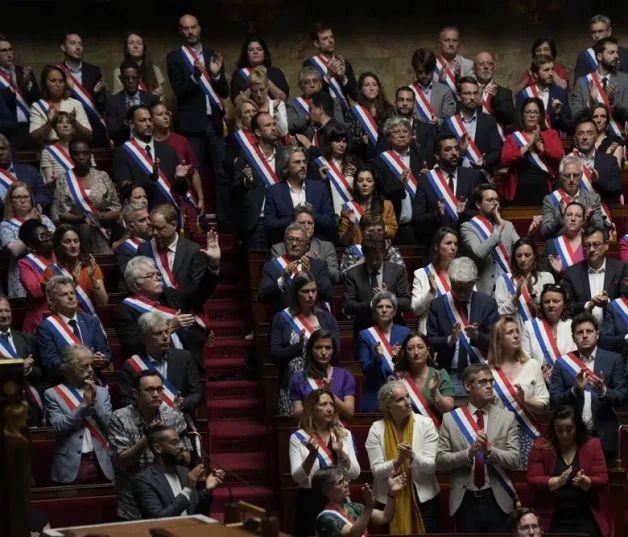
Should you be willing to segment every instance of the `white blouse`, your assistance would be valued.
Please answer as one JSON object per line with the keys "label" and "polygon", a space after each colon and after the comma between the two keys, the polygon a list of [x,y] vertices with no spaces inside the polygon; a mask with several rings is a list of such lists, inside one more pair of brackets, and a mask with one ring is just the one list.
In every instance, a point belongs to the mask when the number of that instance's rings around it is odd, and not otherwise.
{"label": "white blouse", "polygon": [[[544,355],[541,347],[536,337],[531,321],[527,321],[523,326],[520,339],[523,351],[529,356],[539,362],[541,365],[545,363]],[[573,340],[571,330],[571,320],[559,321],[557,328],[557,346],[560,353],[562,355],[576,350],[576,346]]]}
{"label": "white blouse", "polygon": [[[511,301],[512,296],[509,290],[506,282],[504,278],[507,276],[512,277],[511,273],[507,275],[500,276],[497,281],[494,296],[498,305],[498,311],[501,316],[509,315],[514,317],[521,331],[523,325],[518,308]],[[533,306],[538,309],[540,302],[540,296],[544,285],[550,283],[555,283],[554,276],[548,272],[537,272],[537,280],[533,287],[536,297],[532,299]],[[517,287],[513,283],[513,287]]]}
{"label": "white blouse", "polygon": [[[519,375],[515,380],[510,382],[512,385],[519,384],[523,390],[526,398],[532,400],[541,402],[549,407],[549,393],[542,374],[541,363],[534,359],[530,359],[525,363]],[[494,405],[505,410],[505,405],[499,396],[496,394]],[[495,376],[495,369],[491,368]]]}
{"label": "white blouse", "polygon": [[[418,331],[422,334],[426,334],[426,329],[428,317],[429,307],[433,299],[438,297],[438,293],[432,295],[429,281],[427,273],[424,267],[415,270],[414,275],[411,303],[411,307],[418,319]],[[432,265],[430,264],[430,271],[432,271]]]}
{"label": "white blouse", "polygon": [[[63,112],[74,113],[76,121],[82,126],[90,130],[91,132],[91,126],[85,110],[81,102],[72,98],[63,99],[58,107],[58,110]],[[48,120],[47,115],[42,112],[38,106],[32,106],[30,119],[29,132],[31,133],[44,125]],[[52,143],[57,141],[58,137],[54,129],[51,129],[46,139],[46,143]]]}

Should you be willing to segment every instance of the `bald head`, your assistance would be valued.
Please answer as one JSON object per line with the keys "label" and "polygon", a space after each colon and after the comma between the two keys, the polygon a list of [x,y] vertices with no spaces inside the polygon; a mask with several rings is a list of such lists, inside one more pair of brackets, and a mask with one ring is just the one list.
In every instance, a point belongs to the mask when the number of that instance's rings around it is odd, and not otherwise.
{"label": "bald head", "polygon": [[184,14],[179,20],[179,32],[188,46],[193,47],[197,46],[200,42],[201,28],[196,17],[189,14]]}
{"label": "bald head", "polygon": [[492,55],[487,52],[481,52],[476,57],[474,63],[474,71],[476,78],[480,84],[484,85],[492,81],[494,72],[494,60]]}

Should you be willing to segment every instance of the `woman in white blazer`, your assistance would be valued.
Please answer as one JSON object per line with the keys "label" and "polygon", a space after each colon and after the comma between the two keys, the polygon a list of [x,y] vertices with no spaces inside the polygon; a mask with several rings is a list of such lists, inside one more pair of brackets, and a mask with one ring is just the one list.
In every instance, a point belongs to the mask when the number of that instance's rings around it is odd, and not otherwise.
{"label": "woman in white blazer", "polygon": [[334,402],[333,394],[329,390],[318,389],[311,392],[304,401],[303,413],[299,422],[299,430],[291,435],[289,451],[292,478],[298,484],[296,516],[296,536],[314,535],[316,518],[320,511],[316,495],[311,488],[312,477],[320,468],[334,466],[341,468],[349,479],[356,479],[360,473],[360,467],[357,459],[352,436],[341,424]]}
{"label": "woman in white blazer", "polygon": [[[382,504],[386,504],[388,497],[388,477],[401,470],[410,473],[407,488],[413,500],[407,509],[401,509],[402,498],[398,495],[397,511],[390,525],[390,534],[437,533],[440,514],[439,495],[440,490],[435,475],[438,432],[433,422],[430,418],[412,412],[411,400],[407,390],[401,381],[390,381],[381,388],[378,394],[379,407],[384,411],[384,419],[374,422],[370,429],[366,443],[366,447],[374,480],[374,492],[376,500]],[[423,531],[411,520],[415,506],[422,521]],[[387,451],[386,435],[393,436]],[[411,443],[404,439],[411,438]]]}

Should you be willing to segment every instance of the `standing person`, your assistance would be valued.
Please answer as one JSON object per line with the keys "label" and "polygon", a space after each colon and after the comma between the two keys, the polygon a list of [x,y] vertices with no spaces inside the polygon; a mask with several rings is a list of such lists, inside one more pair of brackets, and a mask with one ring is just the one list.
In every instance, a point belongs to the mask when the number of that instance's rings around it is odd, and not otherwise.
{"label": "standing person", "polygon": [[[554,65],[552,80],[553,84],[565,90],[568,94],[570,90],[570,85],[565,68],[556,62],[557,52],[556,44],[554,38],[550,36],[543,36],[535,40],[532,45],[532,64],[536,57],[543,56],[548,56],[552,61]],[[531,66],[523,72],[515,88],[515,93],[518,93],[525,88],[536,84],[538,80]]]}
{"label": "standing person", "polygon": [[223,164],[225,152],[224,127],[224,109],[221,99],[226,99],[229,95],[229,87],[226,79],[222,53],[203,47],[200,41],[201,27],[194,16],[185,13],[179,20],[179,32],[184,42],[181,48],[170,52],[167,57],[168,77],[177,100],[177,111],[174,125],[177,132],[188,138],[195,154],[199,170],[203,171],[207,156],[213,180],[216,213],[219,229],[229,230],[231,222],[229,213],[230,201],[229,195],[230,189],[228,180],[224,173]]}
{"label": "standing person", "polygon": [[439,34],[439,43],[441,54],[437,59],[436,70],[434,74],[434,80],[438,80],[450,88],[455,93],[458,80],[462,77],[473,75],[473,62],[459,54],[460,46],[460,35],[457,26],[447,26],[442,28]]}
{"label": "standing person", "polygon": [[481,52],[476,56],[474,64],[474,75],[480,86],[481,98],[481,107],[483,112],[495,117],[502,140],[505,138],[505,130],[511,127],[515,121],[515,113],[513,101],[513,95],[511,90],[495,83],[494,78],[495,63],[493,55],[487,52]]}
{"label": "standing person", "polygon": [[[122,49],[125,60],[132,60],[138,66],[140,79],[139,84],[142,91],[154,94],[158,99],[163,99],[163,91],[165,80],[160,69],[153,61],[146,42],[142,35],[137,32],[127,32]],[[121,68],[116,68],[113,73],[113,84],[112,95],[123,91],[123,85],[120,79],[121,72]]]}
{"label": "standing person", "polygon": [[271,99],[269,94],[270,86],[269,78],[262,68],[259,67],[252,70],[248,78],[248,85],[250,97],[255,103],[260,112],[266,112],[274,118],[277,125],[278,134],[282,137],[288,134],[288,121],[285,103],[279,99]]}
{"label": "standing person", "polygon": [[584,257],[582,238],[582,234],[585,224],[585,217],[586,211],[584,205],[576,201],[572,201],[566,204],[561,220],[564,232],[563,234],[554,239],[548,240],[545,244],[542,263],[546,270],[550,270],[553,274],[556,281],[562,282],[564,278],[566,270],[570,267],[583,261]]}
{"label": "standing person", "polygon": [[415,95],[415,104],[420,120],[437,127],[445,120],[455,114],[456,110],[454,90],[436,79],[437,58],[431,50],[423,48],[415,50],[411,60],[411,64],[415,77],[414,81],[411,85]]}
{"label": "standing person", "polygon": [[610,122],[611,114],[609,108],[603,103],[598,102],[591,109],[592,118],[597,127],[598,135],[595,144],[595,151],[615,156],[620,169],[623,169],[625,141],[623,137],[610,132]]}

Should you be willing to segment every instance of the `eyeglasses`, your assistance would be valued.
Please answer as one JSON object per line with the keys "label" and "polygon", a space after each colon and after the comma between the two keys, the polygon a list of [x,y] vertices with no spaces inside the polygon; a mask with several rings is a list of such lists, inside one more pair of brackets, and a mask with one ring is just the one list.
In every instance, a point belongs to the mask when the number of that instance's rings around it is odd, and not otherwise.
{"label": "eyeglasses", "polygon": [[527,110],[523,112],[524,115],[533,116],[539,116],[540,114],[541,113],[537,110]]}
{"label": "eyeglasses", "polygon": [[136,81],[140,79],[140,77],[139,76],[125,75],[124,75],[120,77],[123,78],[121,79],[128,81]]}
{"label": "eyeglasses", "polygon": [[482,387],[484,387],[488,385],[492,385],[491,386],[495,383],[495,379],[493,378],[489,378],[491,379],[483,379],[477,380],[478,385]]}
{"label": "eyeglasses", "polygon": [[301,239],[294,237],[286,237],[285,240],[286,242],[294,244],[303,244],[307,243],[307,240]]}
{"label": "eyeglasses", "polygon": [[564,289],[563,285],[552,283],[546,283],[548,284],[544,284],[542,289],[545,291],[546,290],[558,292],[562,292]]}
{"label": "eyeglasses", "polygon": [[157,386],[159,387],[154,387],[140,388],[140,392],[141,391],[149,395],[150,395],[154,393],[161,395],[164,391],[164,387],[162,386]]}
{"label": "eyeglasses", "polygon": [[31,199],[32,198],[28,195],[24,195],[20,196],[19,195],[15,196],[11,196],[11,199],[17,201],[26,201]]}
{"label": "eyeglasses", "polygon": [[591,249],[596,249],[596,250],[606,243],[602,242],[584,242],[582,245],[584,249],[588,250]]}
{"label": "eyeglasses", "polygon": [[162,273],[158,272],[151,272],[143,276],[139,276],[138,279],[155,279],[159,280],[162,279]]}

